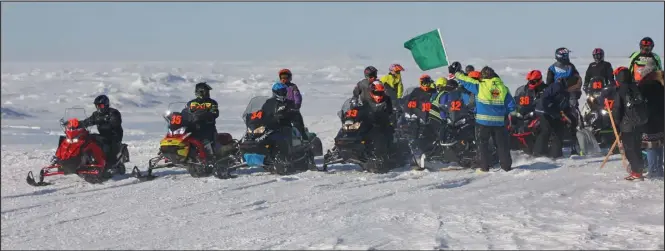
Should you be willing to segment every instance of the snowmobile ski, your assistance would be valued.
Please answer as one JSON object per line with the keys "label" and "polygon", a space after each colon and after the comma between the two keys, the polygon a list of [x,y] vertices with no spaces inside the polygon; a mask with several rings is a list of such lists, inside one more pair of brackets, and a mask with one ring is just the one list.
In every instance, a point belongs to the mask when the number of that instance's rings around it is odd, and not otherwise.
{"label": "snowmobile ski", "polygon": [[32,171],[29,171],[27,177],[26,176],[26,181],[29,185],[38,187],[42,186],[46,186],[54,184],[51,182],[44,182],[44,174],[43,176],[44,170],[42,170],[41,169],[40,174],[39,182],[36,182],[33,175]]}
{"label": "snowmobile ski", "polygon": [[140,171],[137,166],[134,166],[134,167],[132,170],[131,176],[137,179],[142,182],[145,181],[149,181],[154,180],[154,179],[159,177],[152,174],[150,169],[147,173],[147,175],[142,175]]}

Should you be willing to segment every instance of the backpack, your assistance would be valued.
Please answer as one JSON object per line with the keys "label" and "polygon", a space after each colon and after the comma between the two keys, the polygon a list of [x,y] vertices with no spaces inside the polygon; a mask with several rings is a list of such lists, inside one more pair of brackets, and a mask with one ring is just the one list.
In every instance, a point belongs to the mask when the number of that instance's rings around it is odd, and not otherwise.
{"label": "backpack", "polygon": [[648,121],[649,117],[647,105],[647,100],[643,96],[637,87],[633,85],[629,87],[625,97],[624,108],[624,115],[623,119],[630,125],[639,126],[646,124]]}

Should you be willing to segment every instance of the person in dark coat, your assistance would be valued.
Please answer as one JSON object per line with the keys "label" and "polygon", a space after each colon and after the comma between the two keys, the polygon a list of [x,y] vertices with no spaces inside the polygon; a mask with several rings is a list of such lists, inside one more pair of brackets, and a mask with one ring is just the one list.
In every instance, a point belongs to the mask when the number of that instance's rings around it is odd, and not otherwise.
{"label": "person in dark coat", "polygon": [[647,59],[647,63],[645,67],[641,69],[640,75],[644,77],[638,82],[638,86],[644,98],[646,98],[649,111],[649,120],[645,126],[642,138],[642,147],[645,150],[647,157],[648,178],[663,178],[664,174],[663,165],[664,161],[663,154],[663,150],[665,123],[665,103],[664,99],[665,93],[663,71],[658,69],[657,61],[651,59]]}
{"label": "person in dark coat", "polygon": [[643,180],[642,171],[644,167],[644,162],[642,158],[641,149],[643,126],[628,118],[627,113],[627,108],[631,102],[629,97],[629,93],[641,93],[638,88],[632,80],[632,76],[629,70],[625,67],[619,67],[616,71],[615,78],[619,86],[616,92],[613,105],[611,110],[615,125],[620,133],[620,139],[626,159],[629,161],[631,169],[630,175],[625,178],[627,180]]}

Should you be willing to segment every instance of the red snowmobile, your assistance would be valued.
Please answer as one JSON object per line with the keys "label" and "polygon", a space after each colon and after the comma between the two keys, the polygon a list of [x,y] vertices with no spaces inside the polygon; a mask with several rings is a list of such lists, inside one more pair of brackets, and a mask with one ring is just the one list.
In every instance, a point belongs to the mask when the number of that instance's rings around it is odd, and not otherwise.
{"label": "red snowmobile", "polygon": [[41,169],[38,182],[35,181],[32,171],[29,172],[26,179],[27,183],[33,186],[44,186],[53,184],[49,182],[44,182],[44,177],[48,176],[76,174],[81,177],[86,181],[93,184],[101,183],[109,179],[115,174],[124,174],[125,170],[124,163],[128,161],[127,145],[123,143],[117,162],[107,168],[105,154],[101,147],[101,143],[98,140],[86,127],[82,126],[77,118],[72,118],[67,121],[59,120],[64,130],[65,136],[60,136],[59,145],[56,152],[55,159],[52,164]]}

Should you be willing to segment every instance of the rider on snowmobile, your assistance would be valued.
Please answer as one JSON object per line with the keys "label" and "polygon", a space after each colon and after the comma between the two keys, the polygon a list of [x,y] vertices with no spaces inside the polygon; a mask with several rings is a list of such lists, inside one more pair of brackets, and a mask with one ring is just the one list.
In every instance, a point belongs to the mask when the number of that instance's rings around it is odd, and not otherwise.
{"label": "rider on snowmobile", "polygon": [[[291,82],[292,80],[292,72],[288,69],[281,69],[278,73],[279,78],[281,83],[287,86],[287,99],[291,100],[294,104],[294,109],[298,110],[298,112],[294,114],[294,120],[298,120],[297,124],[303,124],[304,126],[304,121],[302,116],[299,110],[301,108],[302,100],[302,96],[297,85]],[[305,131],[301,131],[302,136],[304,140],[308,140],[308,136]]]}
{"label": "rider on snowmobile", "polygon": [[353,99],[355,103],[362,105],[362,103],[358,103],[358,101],[362,102],[365,100],[370,100],[371,98],[369,92],[370,85],[377,79],[378,70],[373,66],[367,66],[364,71],[364,79],[360,80],[356,85],[353,90]]}
{"label": "rider on snowmobile", "polygon": [[641,50],[633,53],[630,58],[629,70],[633,76],[633,80],[636,82],[642,80],[642,74],[640,74],[640,69],[644,68],[647,63],[647,59],[651,58],[656,61],[657,69],[663,70],[663,66],[660,58],[657,54],[653,52],[654,45],[654,41],[649,37],[644,37],[640,42],[639,46]]}
{"label": "rider on snowmobile", "polygon": [[301,135],[306,134],[305,127],[302,121],[302,116],[297,108],[297,106],[293,100],[288,99],[288,87],[284,84],[280,82],[275,82],[272,87],[272,97],[265,101],[264,107],[270,107],[270,109],[263,109],[269,111],[275,110],[274,117],[275,121],[272,121],[272,125],[268,125],[269,128],[282,127],[294,127],[301,132]]}
{"label": "rider on snowmobile", "polygon": [[96,125],[99,133],[98,139],[101,141],[106,155],[106,163],[113,165],[117,160],[116,156],[117,156],[120,149],[123,137],[122,119],[120,113],[117,109],[111,108],[109,98],[105,95],[99,95],[94,99],[94,103],[96,110],[92,115],[81,122],[82,127],[86,127]]}
{"label": "rider on snowmobile", "polygon": [[406,70],[399,64],[391,64],[389,68],[389,73],[379,79],[387,89],[387,91],[393,100],[396,100],[403,97],[403,85],[402,81],[401,72]]}
{"label": "rider on snowmobile", "polygon": [[602,78],[605,83],[603,84],[604,86],[610,84],[614,85],[615,83],[613,73],[613,69],[611,63],[604,60],[604,50],[601,48],[595,48],[592,53],[593,59],[594,57],[594,62],[590,63],[587,69],[584,79],[583,89],[588,95],[589,85],[591,82],[592,78]]}
{"label": "rider on snowmobile", "polygon": [[218,104],[215,100],[210,98],[210,91],[212,88],[205,82],[196,83],[195,92],[196,98],[188,102],[186,106],[188,112],[191,116],[196,129],[192,133],[192,137],[201,141],[209,158],[214,157],[214,150],[217,133],[216,124],[216,120],[219,116]]}
{"label": "rider on snowmobile", "polygon": [[392,146],[394,130],[392,115],[393,115],[393,103],[390,97],[386,94],[384,85],[379,81],[374,80],[368,87],[366,96],[364,96],[369,98],[362,101],[367,107],[370,114],[370,122],[381,134],[383,136],[387,137],[387,144],[390,149]]}
{"label": "rider on snowmobile", "polygon": [[434,86],[434,82],[430,76],[426,74],[422,74],[419,79],[419,88],[417,88],[412,91],[408,95],[405,99],[407,101],[417,100],[419,102],[428,102],[431,100],[432,96],[436,94],[436,90]]}

